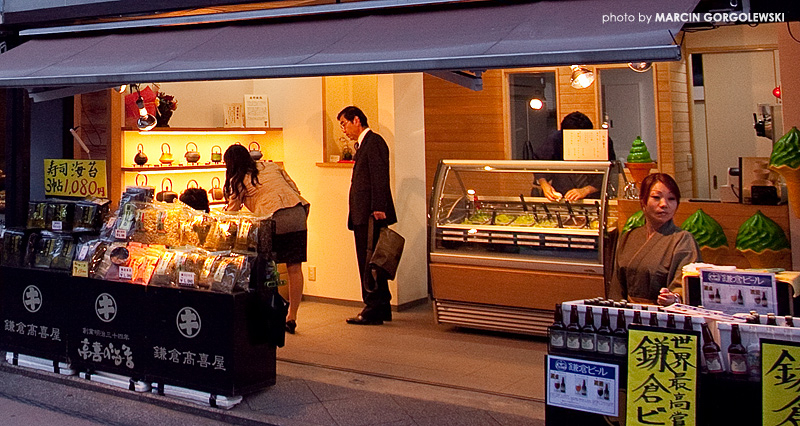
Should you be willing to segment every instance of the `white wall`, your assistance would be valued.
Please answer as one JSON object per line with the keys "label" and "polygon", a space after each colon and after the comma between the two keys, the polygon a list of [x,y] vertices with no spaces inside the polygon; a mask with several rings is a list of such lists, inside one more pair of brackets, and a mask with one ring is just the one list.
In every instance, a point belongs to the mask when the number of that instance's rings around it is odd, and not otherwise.
{"label": "white wall", "polygon": [[[222,127],[222,103],[241,102],[243,94],[263,94],[269,97],[271,126],[283,128],[284,166],[300,188],[303,196],[310,201],[308,262],[303,266],[306,277],[305,294],[342,300],[361,301],[361,295],[353,235],[347,228],[348,194],[352,168],[319,167],[315,164],[323,161],[323,139],[322,78],[295,78],[209,82],[163,83],[160,90],[177,97],[178,107],[170,122],[170,127]],[[399,219],[394,228],[406,238],[406,245],[397,280],[390,283],[394,306],[427,297],[427,275],[426,204],[422,75],[418,74],[381,75],[378,80],[378,117],[368,117],[380,131],[390,147],[393,192]],[[317,281],[308,281],[308,267],[316,267]]]}

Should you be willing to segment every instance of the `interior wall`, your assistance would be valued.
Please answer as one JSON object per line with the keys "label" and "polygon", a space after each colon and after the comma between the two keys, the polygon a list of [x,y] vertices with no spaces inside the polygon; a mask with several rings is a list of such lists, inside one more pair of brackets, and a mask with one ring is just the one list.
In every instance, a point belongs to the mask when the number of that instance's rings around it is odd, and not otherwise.
{"label": "interior wall", "polygon": [[37,123],[31,126],[30,169],[30,200],[41,200],[45,199],[44,184],[44,159],[51,158],[63,158],[64,153],[62,141],[63,137],[64,113],[63,107],[64,103],[63,98],[50,101],[31,103],[31,123]]}

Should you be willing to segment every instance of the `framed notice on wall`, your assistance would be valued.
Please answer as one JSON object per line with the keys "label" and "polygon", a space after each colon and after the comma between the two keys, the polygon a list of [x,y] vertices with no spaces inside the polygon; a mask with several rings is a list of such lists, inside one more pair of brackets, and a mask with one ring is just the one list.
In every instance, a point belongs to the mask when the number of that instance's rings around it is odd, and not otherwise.
{"label": "framed notice on wall", "polygon": [[258,95],[253,94],[249,95],[244,95],[244,103],[245,125],[248,127],[270,127],[269,108],[268,98],[263,95]]}
{"label": "framed notice on wall", "polygon": [[223,103],[224,123],[224,127],[228,128],[233,127],[244,127],[244,108],[242,103]]}
{"label": "framed notice on wall", "polygon": [[608,129],[592,130],[579,130],[567,129],[563,131],[563,158],[567,161],[608,161]]}

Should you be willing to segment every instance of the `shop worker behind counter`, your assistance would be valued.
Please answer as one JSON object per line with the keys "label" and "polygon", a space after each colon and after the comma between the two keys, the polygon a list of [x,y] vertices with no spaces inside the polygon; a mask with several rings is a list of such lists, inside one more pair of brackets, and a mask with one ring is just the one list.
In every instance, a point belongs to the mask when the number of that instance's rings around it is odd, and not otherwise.
{"label": "shop worker behind counter", "polygon": [[370,216],[374,217],[373,226],[373,246],[377,242],[381,229],[397,222],[390,186],[389,153],[388,146],[382,137],[369,129],[367,118],[361,110],[354,106],[347,106],[337,116],[343,131],[348,138],[357,142],[349,196],[348,228],[354,232],[356,251],[361,280],[362,298],[366,307],[355,317],[347,319],[347,323],[359,325],[378,325],[391,320],[391,295],[389,291],[387,277],[379,272],[375,280],[367,267],[367,251]]}
{"label": "shop worker behind counter", "polygon": [[272,242],[276,263],[286,263],[287,267],[290,305],[286,320],[286,332],[295,333],[298,308],[303,295],[303,285],[302,262],[307,261],[307,218],[309,203],[302,197],[295,183],[281,167],[273,162],[255,162],[251,157],[248,149],[241,145],[236,144],[230,146],[223,155],[226,166],[226,176],[224,186],[224,192],[227,202],[226,211],[239,211],[243,205],[253,213],[264,216],[272,216],[275,222],[275,234]]}
{"label": "shop worker behind counter", "polygon": [[633,302],[666,305],[681,302],[682,286],[682,267],[701,260],[699,247],[692,234],[674,224],[673,218],[680,201],[680,190],[672,177],[662,173],[655,173],[647,176],[642,182],[640,192],[640,202],[645,220],[645,225],[626,232],[619,239],[615,257],[613,275],[609,289],[608,297],[614,299],[625,298]]}
{"label": "shop worker behind counter", "polygon": [[[602,175],[590,176],[583,174],[540,174],[535,175],[532,196],[544,196],[553,201],[559,201],[562,197],[569,201],[576,201],[587,197],[594,198],[600,198],[599,190],[602,185]],[[563,129],[593,129],[593,122],[584,114],[576,110],[564,117],[561,122],[561,129],[550,134],[544,145],[540,146],[534,154],[534,160],[564,161],[563,150]],[[615,161],[616,157],[611,139],[608,139],[608,161]]]}

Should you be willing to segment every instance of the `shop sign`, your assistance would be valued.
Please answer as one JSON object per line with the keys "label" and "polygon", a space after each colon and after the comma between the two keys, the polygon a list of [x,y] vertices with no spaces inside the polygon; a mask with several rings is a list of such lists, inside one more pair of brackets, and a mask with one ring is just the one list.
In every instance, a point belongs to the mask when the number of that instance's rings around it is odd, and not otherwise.
{"label": "shop sign", "polygon": [[762,373],[761,377],[762,389],[762,422],[763,426],[794,425],[800,424],[800,343],[767,339],[761,339]]}
{"label": "shop sign", "polygon": [[696,422],[696,413],[699,355],[699,332],[681,332],[632,325],[629,329],[628,340],[627,419],[627,425],[677,425],[694,426]]}
{"label": "shop sign", "polygon": [[547,404],[553,406],[610,416],[618,416],[618,397],[619,369],[617,365],[551,355],[548,355],[547,366]]}
{"label": "shop sign", "polygon": [[105,160],[80,160],[58,159],[44,159],[44,187],[46,196],[85,197],[95,197],[108,198],[108,193]]}
{"label": "shop sign", "polygon": [[775,274],[762,272],[736,271],[701,270],[702,303],[704,307],[730,314],[746,312],[753,310],[764,315],[771,312],[777,312]]}

